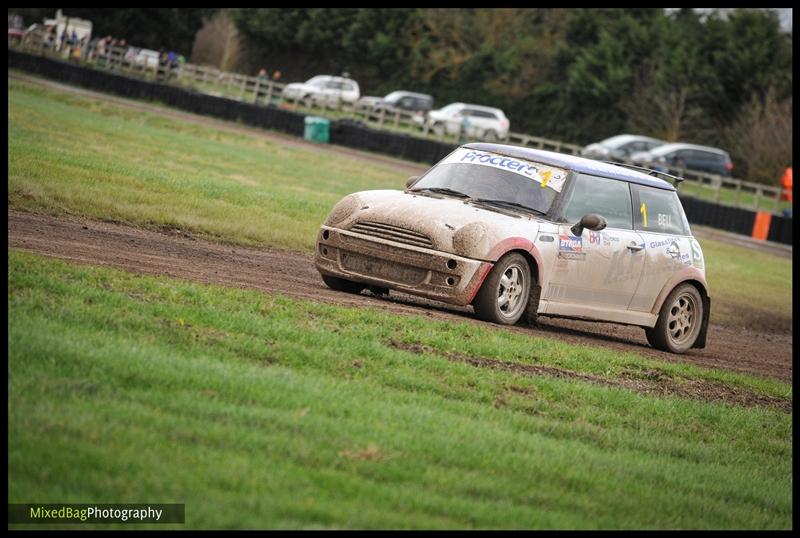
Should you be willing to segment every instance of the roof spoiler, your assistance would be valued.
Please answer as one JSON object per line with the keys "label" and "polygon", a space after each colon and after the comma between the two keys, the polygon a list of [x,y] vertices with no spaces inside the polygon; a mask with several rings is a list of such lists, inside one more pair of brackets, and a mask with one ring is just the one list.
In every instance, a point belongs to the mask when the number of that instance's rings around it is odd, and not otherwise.
{"label": "roof spoiler", "polygon": [[680,183],[684,181],[684,177],[677,176],[656,170],[648,168],[625,163],[623,163],[612,161],[604,161],[605,163],[632,169],[660,178],[666,178],[674,180],[676,189]]}

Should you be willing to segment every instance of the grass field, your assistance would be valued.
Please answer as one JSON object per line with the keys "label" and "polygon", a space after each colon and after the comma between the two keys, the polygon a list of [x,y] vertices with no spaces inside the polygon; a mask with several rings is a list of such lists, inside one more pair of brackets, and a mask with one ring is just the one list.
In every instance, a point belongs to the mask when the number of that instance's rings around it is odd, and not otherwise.
{"label": "grass field", "polygon": [[[407,178],[388,166],[291,147],[255,136],[231,133],[89,99],[45,90],[27,83],[9,80],[9,148],[8,203],[10,208],[54,214],[74,214],[129,223],[152,228],[179,228],[233,243],[312,251],[316,231],[335,202],[346,194],[364,189],[401,188]],[[702,240],[714,302],[711,322],[737,325],[745,309],[756,318],[762,311],[784,329],[791,323],[791,260],[772,255],[734,247],[710,240]]]}
{"label": "grass field", "polygon": [[[187,528],[601,528],[786,529],[792,526],[792,415],[786,407],[794,395],[790,383],[673,363],[468,323],[332,306],[246,291],[68,263],[32,254],[8,251],[8,488],[9,502],[186,502]],[[9,81],[9,209],[119,221],[146,228],[178,228],[230,243],[310,251],[319,225],[339,197],[360,189],[402,188],[405,177],[391,166],[297,148],[254,135],[238,134]],[[791,260],[702,240],[714,302],[711,322],[737,325],[742,312],[791,320]],[[750,406],[701,398],[696,387],[711,387],[734,396],[751,395],[762,404]],[[651,379],[674,390],[665,395],[646,389]]]}
{"label": "grass field", "polygon": [[28,254],[8,253],[9,358],[9,498],[11,502],[125,502],[186,502],[188,528],[790,528],[792,511],[792,415],[767,407],[741,407],[674,397],[658,397],[586,381],[476,367],[451,358],[454,352],[516,364],[549,365],[615,380],[632,371],[653,371],[682,383],[711,378],[759,394],[791,399],[791,386],[779,382],[650,361],[643,358],[457,323],[322,305],[242,291],[64,263]]}

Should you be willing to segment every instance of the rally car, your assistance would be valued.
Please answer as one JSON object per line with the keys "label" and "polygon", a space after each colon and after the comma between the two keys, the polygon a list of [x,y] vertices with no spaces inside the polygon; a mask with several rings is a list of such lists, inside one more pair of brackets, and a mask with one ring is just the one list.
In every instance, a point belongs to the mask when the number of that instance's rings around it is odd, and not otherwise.
{"label": "rally car", "polygon": [[651,346],[678,354],[705,345],[710,306],[702,249],[692,234],[674,185],[664,179],[633,168],[546,151],[497,144],[475,143],[459,147],[421,176],[409,178],[405,190],[375,190],[350,194],[335,205],[318,232],[314,263],[327,286],[356,294],[367,288],[384,291],[391,289],[457,305],[472,305],[478,318],[501,324],[534,323],[538,316],[565,317],[642,326]]}

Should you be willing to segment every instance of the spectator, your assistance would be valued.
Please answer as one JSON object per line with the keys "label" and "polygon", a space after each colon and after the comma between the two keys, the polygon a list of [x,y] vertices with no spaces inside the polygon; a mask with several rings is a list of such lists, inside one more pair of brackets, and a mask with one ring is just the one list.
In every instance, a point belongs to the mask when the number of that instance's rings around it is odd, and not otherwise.
{"label": "spectator", "polygon": [[261,68],[258,73],[257,78],[258,87],[257,85],[256,104],[266,93],[266,86],[268,85],[269,81],[268,71],[264,68]]}
{"label": "spectator", "polygon": [[67,33],[67,29],[65,28],[62,33],[59,40],[59,46],[58,50],[61,51],[64,49],[67,39],[68,34]]}
{"label": "spectator", "polygon": [[781,195],[781,200],[785,200],[793,203],[792,184],[792,167],[791,162],[786,168],[783,173],[781,177],[781,184],[783,188],[783,191]]}
{"label": "spectator", "polygon": [[159,51],[159,75],[158,80],[165,80],[167,76],[168,56],[167,52],[162,48]]}
{"label": "spectator", "polygon": [[275,70],[273,74],[272,79],[273,81],[277,81],[281,78],[281,74],[280,70]]}
{"label": "spectator", "polygon": [[178,66],[178,55],[174,51],[170,51],[167,55],[168,71],[168,78],[175,78]]}

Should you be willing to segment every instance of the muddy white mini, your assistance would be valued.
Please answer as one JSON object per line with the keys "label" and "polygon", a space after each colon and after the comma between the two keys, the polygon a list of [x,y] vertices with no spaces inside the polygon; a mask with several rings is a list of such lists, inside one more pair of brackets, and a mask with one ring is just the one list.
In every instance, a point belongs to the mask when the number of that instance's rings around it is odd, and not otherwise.
{"label": "muddy white mini", "polygon": [[552,152],[503,145],[475,143],[461,146],[421,176],[408,179],[406,191],[386,190],[365,191],[348,195],[335,205],[318,233],[315,264],[328,287],[355,294],[368,287],[380,292],[392,289],[458,305],[472,305],[478,318],[501,324],[534,323],[538,316],[566,317],[642,326],[652,347],[677,353],[705,346],[710,304],[702,250],[693,236],[673,184],[635,169]]}

